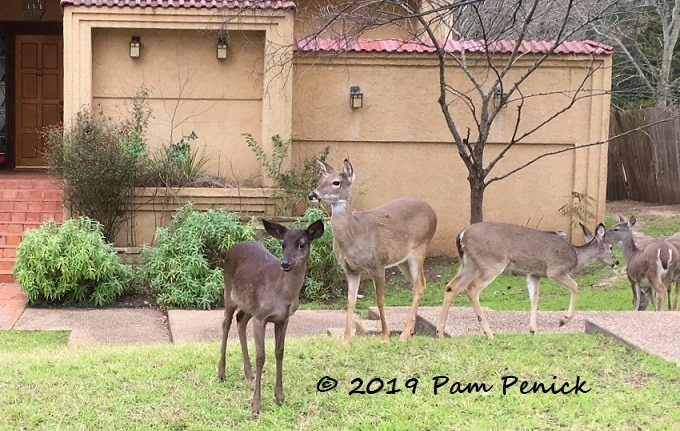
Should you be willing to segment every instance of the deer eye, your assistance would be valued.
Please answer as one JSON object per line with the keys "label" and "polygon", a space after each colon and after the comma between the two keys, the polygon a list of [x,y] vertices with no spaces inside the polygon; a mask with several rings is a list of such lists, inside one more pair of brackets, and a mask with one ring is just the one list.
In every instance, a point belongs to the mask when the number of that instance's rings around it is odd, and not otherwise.
{"label": "deer eye", "polygon": [[298,245],[298,249],[300,250],[304,250],[306,246],[307,245],[303,242],[300,242]]}
{"label": "deer eye", "polygon": [[341,184],[340,180],[334,180],[332,183],[333,186],[337,186],[336,187],[341,185]]}

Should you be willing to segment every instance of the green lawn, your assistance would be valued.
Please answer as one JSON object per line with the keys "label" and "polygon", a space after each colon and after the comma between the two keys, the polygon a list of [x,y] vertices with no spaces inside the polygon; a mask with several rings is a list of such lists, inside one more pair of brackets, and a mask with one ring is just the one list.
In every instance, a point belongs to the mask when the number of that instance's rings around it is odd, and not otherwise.
{"label": "green lawn", "polygon": [[[272,341],[268,339],[261,415],[254,419],[249,412],[252,385],[243,379],[237,342],[229,344],[226,383],[218,383],[215,373],[219,347],[217,343],[164,346],[90,347],[66,348],[64,333],[0,332],[0,430],[147,430],[215,430],[234,429],[375,430],[509,429],[518,430],[672,430],[680,421],[680,367],[640,351],[632,351],[601,336],[500,334],[492,342],[481,336],[448,339],[414,336],[405,344],[395,340],[383,345],[375,337],[355,337],[351,349],[342,349],[338,340],[322,336],[288,340],[284,365],[285,405],[277,406],[273,399],[274,362]],[[557,392],[565,392],[580,380],[580,393],[521,393],[520,382],[527,381],[525,392],[537,381]],[[319,392],[316,385],[324,375],[338,380],[334,390]],[[517,378],[517,383],[503,391],[503,378],[508,383]],[[448,379],[434,394],[434,381],[441,383]],[[349,395],[352,388],[370,392]],[[571,385],[558,391],[566,381]]]}

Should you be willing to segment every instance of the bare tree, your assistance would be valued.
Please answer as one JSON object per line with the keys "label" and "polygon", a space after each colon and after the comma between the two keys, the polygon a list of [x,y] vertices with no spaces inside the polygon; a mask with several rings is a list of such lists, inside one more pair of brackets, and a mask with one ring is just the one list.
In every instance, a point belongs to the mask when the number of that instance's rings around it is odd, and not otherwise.
{"label": "bare tree", "polygon": [[[539,0],[395,1],[359,0],[330,2],[323,9],[326,22],[308,40],[323,37],[338,38],[348,43],[379,28],[388,26],[408,35],[408,39],[432,49],[438,60],[439,105],[460,157],[467,169],[471,204],[470,223],[482,221],[484,194],[488,186],[534,163],[537,158],[499,175],[492,175],[493,170],[511,149],[568,112],[580,100],[604,93],[604,89],[592,89],[588,82],[597,69],[594,57],[574,91],[555,90],[553,94],[562,94],[562,105],[547,113],[538,124],[530,124],[523,116],[531,100],[551,94],[526,94],[523,90],[526,82],[566,41],[583,38],[594,22],[608,15],[616,1],[568,0]],[[496,155],[486,160],[485,150],[498,115],[508,104],[516,109],[513,128],[507,141]],[[469,83],[451,82],[451,74],[446,71],[452,67],[459,68]],[[463,105],[469,115],[462,119],[453,115],[453,108],[458,109]],[[532,52],[531,40],[542,40],[540,52]],[[595,44],[595,55],[608,51],[608,47]],[[474,46],[475,54],[470,53],[469,46]]]}
{"label": "bare tree", "polygon": [[614,72],[614,85],[624,94],[618,94],[615,100],[624,105],[643,105],[653,101],[654,106],[664,107],[674,103],[677,98],[680,83],[673,73],[673,59],[680,32],[680,0],[621,0],[605,19],[594,21],[591,25],[592,31],[607,43],[614,45],[617,53]]}

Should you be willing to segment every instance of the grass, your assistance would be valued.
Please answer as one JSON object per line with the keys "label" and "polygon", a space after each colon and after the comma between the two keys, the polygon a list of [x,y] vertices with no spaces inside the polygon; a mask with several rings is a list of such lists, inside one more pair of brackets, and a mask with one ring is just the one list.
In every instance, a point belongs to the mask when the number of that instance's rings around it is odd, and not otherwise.
{"label": "grass", "polygon": [[[625,261],[619,250],[615,248],[615,253],[620,264],[615,270],[596,261],[573,275],[580,289],[577,310],[595,310],[610,311],[631,310],[631,299],[630,286],[625,274]],[[521,276],[502,274],[483,290],[480,296],[480,305],[496,310],[508,310],[529,311],[529,302],[525,277]],[[458,270],[458,264],[442,264],[435,265],[435,278],[429,280],[425,294],[421,302],[421,306],[441,306],[446,284],[455,277]],[[569,290],[547,279],[541,279],[539,310],[554,311],[567,310],[569,302]],[[412,298],[411,285],[400,275],[391,279],[386,286],[386,306],[410,305]],[[364,296],[357,301],[357,311],[365,316],[369,307],[375,306],[375,295],[373,285],[370,281],[364,282],[360,291]],[[465,293],[461,292],[454,301],[454,305],[469,306],[470,302]],[[302,308],[318,308],[319,304],[303,304]],[[345,301],[340,301],[336,308],[345,308]]]}
{"label": "grass", "polygon": [[[252,385],[243,379],[238,343],[229,343],[226,383],[218,383],[215,374],[219,346],[216,342],[175,346],[65,347],[62,333],[0,332],[0,430],[154,429],[159,430],[279,430],[283,429],[424,430],[432,429],[597,430],[675,429],[680,420],[680,367],[640,351],[632,351],[601,336],[499,334],[493,342],[479,336],[448,339],[414,336],[407,344],[394,340],[383,345],[374,337],[356,337],[350,349],[341,349],[339,340],[322,337],[289,339],[284,364],[284,392],[287,400],[279,407],[273,401],[274,360],[272,340],[267,340],[267,359],[263,381],[262,414],[256,419],[249,414]],[[591,391],[577,394],[519,393],[519,383],[502,393],[503,376],[515,376],[521,381],[555,383],[585,381],[582,387]],[[489,392],[448,393],[455,381],[463,388],[469,383],[486,384]],[[338,380],[336,389],[322,393],[317,391],[317,383],[326,374]],[[349,394],[357,377],[363,380],[362,390],[378,391],[372,394]],[[450,380],[435,396],[433,386],[436,376],[447,376]],[[388,394],[392,386],[401,392]]]}

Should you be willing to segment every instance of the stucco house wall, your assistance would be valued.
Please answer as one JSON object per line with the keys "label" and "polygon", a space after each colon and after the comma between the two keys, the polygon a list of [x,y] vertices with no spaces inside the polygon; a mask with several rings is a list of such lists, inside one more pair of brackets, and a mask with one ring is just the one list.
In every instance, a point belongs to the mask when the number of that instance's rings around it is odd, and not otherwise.
{"label": "stucco house wall", "polygon": [[[234,12],[191,8],[87,7],[64,4],[64,113],[66,124],[85,104],[113,116],[124,111],[127,102],[142,85],[148,90],[153,117],[148,130],[151,144],[159,148],[193,130],[211,158],[210,171],[243,180],[259,175],[261,186],[270,185],[241,135],[247,131],[267,147],[271,135],[297,136],[292,149],[292,163],[320,152],[325,145],[331,146],[330,163],[338,166],[345,157],[351,159],[358,177],[355,206],[364,210],[398,197],[410,196],[427,200],[439,215],[439,225],[430,254],[455,254],[455,234],[469,223],[469,189],[465,171],[437,103],[438,83],[435,59],[427,53],[361,52],[329,56],[294,48],[293,39],[308,32],[311,21],[302,19],[312,3],[303,1],[295,7]],[[604,218],[606,178],[606,144],[544,159],[486,190],[484,218],[546,229],[563,229],[571,234],[574,221],[558,215],[558,209],[568,201],[572,190],[594,197],[596,220]],[[529,101],[523,111],[523,128],[529,128],[564,103],[564,92],[579,86],[587,69],[597,68],[585,87],[609,91],[611,56],[557,55],[546,63],[522,86],[526,94],[546,93]],[[583,98],[566,114],[510,151],[494,171],[498,175],[541,153],[607,139],[609,96]],[[499,151],[515,124],[516,106],[511,102],[494,122],[488,154]],[[215,37],[226,21],[230,40],[229,57],[224,61],[215,59]],[[359,84],[364,94],[364,108],[350,109],[349,88]],[[142,37],[142,53],[139,59],[129,58],[128,47],[131,36]],[[451,82],[459,82],[463,91],[467,82],[456,68],[449,68]],[[455,111],[456,119],[473,126],[468,112],[462,108]],[[396,37],[388,28],[383,36]],[[480,68],[478,72],[481,78],[488,72]]]}

